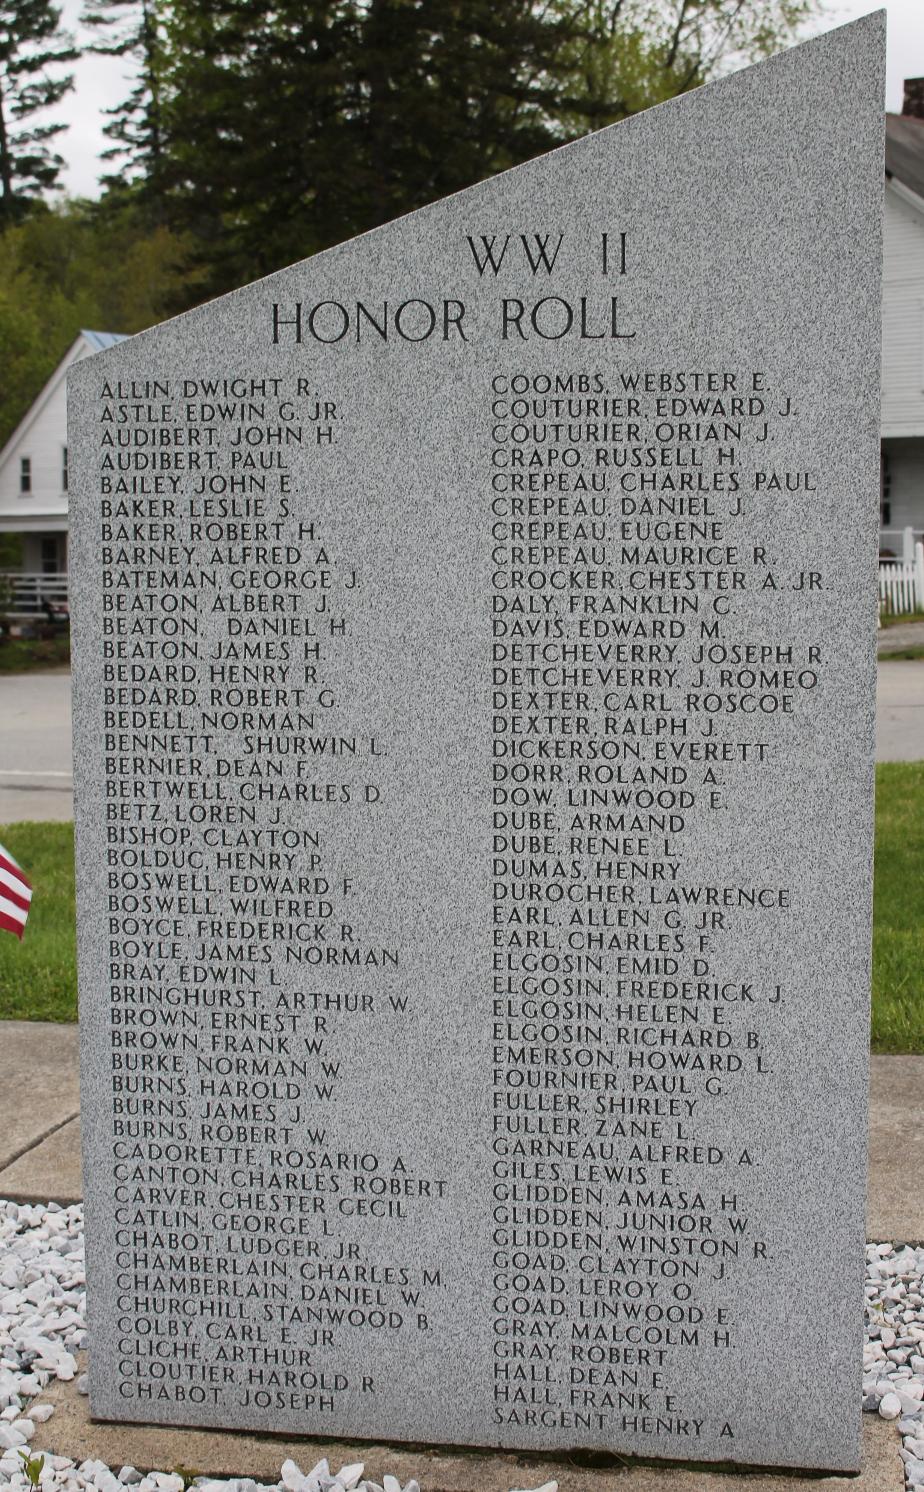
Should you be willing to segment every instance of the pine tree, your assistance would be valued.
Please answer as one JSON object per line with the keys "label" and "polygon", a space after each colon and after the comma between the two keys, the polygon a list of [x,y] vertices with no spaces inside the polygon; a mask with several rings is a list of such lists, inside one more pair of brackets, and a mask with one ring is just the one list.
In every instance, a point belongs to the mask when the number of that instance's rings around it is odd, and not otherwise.
{"label": "pine tree", "polygon": [[538,17],[530,0],[345,0],[174,0],[167,30],[171,201],[172,220],[196,236],[212,269],[211,288],[225,289],[347,238],[548,148],[557,138],[549,123],[549,70],[565,33],[564,22]]}
{"label": "pine tree", "polygon": [[59,65],[74,60],[78,54],[69,36],[60,29],[60,10],[47,0],[7,0],[0,4],[0,226],[7,226],[21,218],[37,195],[56,188],[63,161],[50,144],[66,126],[55,122],[35,123],[32,117],[57,103],[73,85],[73,74],[60,74]]}
{"label": "pine tree", "polygon": [[352,183],[356,176],[355,143],[349,126],[355,60],[357,6],[350,0],[180,0],[173,1],[167,34],[170,104],[167,113],[170,147],[169,178],[173,219],[197,238],[215,290],[225,289],[302,257],[351,232]]}
{"label": "pine tree", "polygon": [[552,147],[560,137],[555,118],[559,94],[556,76],[561,55],[574,34],[572,21],[528,0],[369,0],[365,15],[360,63],[361,103],[357,123],[367,143],[365,195],[366,228],[462,188]]}
{"label": "pine tree", "polygon": [[786,40],[817,0],[91,0],[97,15],[131,17],[114,43],[140,58],[138,87],[117,116],[126,160],[121,179],[164,203],[165,221],[194,240],[208,290],[224,291],[527,160],[557,144],[696,86],[729,62],[765,52]]}
{"label": "pine tree", "polygon": [[106,111],[111,118],[103,131],[114,143],[101,155],[104,160],[120,164],[118,170],[103,178],[103,184],[111,189],[129,186],[141,189],[139,195],[155,206],[154,218],[165,218],[164,186],[163,93],[163,26],[156,0],[97,0],[86,7],[81,18],[96,38],[89,49],[98,54],[132,59],[137,77],[130,95],[120,104]]}

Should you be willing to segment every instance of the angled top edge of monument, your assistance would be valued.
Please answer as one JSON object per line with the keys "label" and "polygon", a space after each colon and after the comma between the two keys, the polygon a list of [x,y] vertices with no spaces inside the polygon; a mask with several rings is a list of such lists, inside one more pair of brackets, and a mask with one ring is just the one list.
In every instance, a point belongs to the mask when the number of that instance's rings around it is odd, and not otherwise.
{"label": "angled top edge of monument", "polygon": [[136,343],[158,335],[179,322],[203,316],[214,309],[269,283],[297,267],[324,261],[446,205],[463,196],[470,198],[521,172],[538,168],[542,163],[587,148],[589,143],[617,131],[629,131],[638,121],[666,111],[679,112],[695,108],[703,93],[745,88],[749,74],[790,65],[794,56],[812,54],[842,43],[849,35],[858,56],[865,54],[877,62],[882,91],[883,135],[885,128],[884,74],[887,11],[881,8],[740,69],[594,131],[480,181],[299,260],[158,323],[72,365],[67,374],[68,385],[86,375],[90,362],[98,373],[99,362],[135,356]]}

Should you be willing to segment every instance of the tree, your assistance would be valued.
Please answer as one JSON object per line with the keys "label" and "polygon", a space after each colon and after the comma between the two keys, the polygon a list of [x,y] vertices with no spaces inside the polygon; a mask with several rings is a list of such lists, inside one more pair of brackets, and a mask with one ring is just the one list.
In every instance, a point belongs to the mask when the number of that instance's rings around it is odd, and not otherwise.
{"label": "tree", "polygon": [[174,0],[165,32],[170,218],[192,234],[210,271],[210,289],[223,290],[328,246],[547,149],[557,138],[549,118],[547,77],[568,26],[561,18],[540,16],[531,0],[353,0]]}
{"label": "tree", "polygon": [[103,153],[103,160],[122,163],[119,171],[103,178],[103,185],[115,191],[126,185],[141,189],[139,194],[154,207],[155,216],[162,219],[166,216],[163,186],[163,25],[156,0],[97,0],[86,7],[80,19],[98,38],[89,49],[98,54],[132,59],[136,72],[134,87],[122,103],[106,111],[111,118],[103,132],[115,143]]}
{"label": "tree", "polygon": [[[97,8],[134,16],[122,42],[150,60],[137,92],[123,105],[123,122],[135,109],[134,164],[123,171],[124,184],[160,197],[166,220],[190,237],[209,292],[227,290],[521,162],[570,139],[696,86],[720,70],[783,45],[817,0],[168,0],[95,0]],[[144,7],[162,5],[145,33]]]}
{"label": "tree", "polygon": [[32,123],[33,117],[57,103],[73,85],[73,75],[59,73],[60,64],[74,60],[78,55],[69,36],[60,29],[60,11],[48,0],[7,0],[0,4],[0,228],[21,218],[37,195],[56,188],[63,161],[52,148],[51,142],[66,126],[58,122]]}
{"label": "tree", "polygon": [[184,267],[189,248],[162,226],[150,230],[141,211],[129,205],[102,211],[94,204],[71,202],[54,211],[39,205],[20,223],[0,234],[0,437],[4,441],[82,327],[131,333],[145,328],[200,299],[201,292]]}
{"label": "tree", "polygon": [[463,188],[550,148],[557,142],[558,78],[561,58],[575,34],[571,19],[529,0],[451,0],[370,0],[365,12],[359,68],[359,106],[356,123],[365,143],[364,228]]}
{"label": "tree", "polygon": [[212,290],[224,290],[326,245],[325,224],[350,232],[351,183],[357,168],[349,121],[355,50],[355,5],[346,0],[174,0],[166,27],[169,157],[166,171],[171,217],[193,237]]}
{"label": "tree", "polygon": [[579,134],[589,126],[599,127],[676,96],[725,72],[765,57],[793,41],[803,23],[818,11],[820,0],[555,0],[559,12],[568,20],[574,40],[562,59],[563,71],[571,74],[559,116],[562,126]]}

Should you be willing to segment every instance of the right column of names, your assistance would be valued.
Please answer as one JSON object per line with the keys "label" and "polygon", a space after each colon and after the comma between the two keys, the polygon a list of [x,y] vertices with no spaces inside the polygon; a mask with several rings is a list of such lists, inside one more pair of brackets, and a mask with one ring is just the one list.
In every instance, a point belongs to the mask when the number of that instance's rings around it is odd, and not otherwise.
{"label": "right column of names", "polygon": [[729,822],[746,832],[735,808],[774,759],[775,743],[813,709],[821,681],[821,647],[782,636],[773,597],[801,591],[809,605],[825,583],[820,570],[799,570],[754,535],[790,495],[810,502],[818,477],[773,466],[774,435],[798,419],[785,392],[761,369],[577,373],[561,370],[492,376],[485,400],[489,454],[484,523],[491,556],[492,880],[492,1190],[494,1423],[658,1436],[708,1433],[688,1406],[684,1386],[703,1351],[734,1353],[743,1324],[726,1303],[773,1258],[772,1220],[748,1215],[760,1136],[734,1133],[727,1110],[740,1086],[757,1093],[772,1065],[775,1014],[785,996],[785,975],[765,955],[743,970],[742,949],[774,947],[799,901],[797,888],[766,876],[739,843],[723,877],[721,855],[705,858],[703,845],[727,843]]}

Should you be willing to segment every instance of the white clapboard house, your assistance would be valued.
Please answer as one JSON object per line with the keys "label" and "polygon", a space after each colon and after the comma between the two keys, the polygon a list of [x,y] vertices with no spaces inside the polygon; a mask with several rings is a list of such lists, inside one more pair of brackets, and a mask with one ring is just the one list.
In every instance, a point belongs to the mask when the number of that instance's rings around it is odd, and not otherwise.
{"label": "white clapboard house", "polygon": [[18,536],[21,558],[16,574],[8,572],[7,579],[13,594],[8,608],[15,614],[41,614],[43,602],[58,603],[67,599],[68,487],[66,400],[66,369],[74,362],[104,349],[123,339],[118,334],[86,330],[81,331],[0,452],[0,534]]}
{"label": "white clapboard house", "polygon": [[883,240],[882,487],[881,498],[881,546],[883,553],[903,554],[909,528],[917,541],[924,537],[924,79],[907,80],[903,114],[886,116],[886,173]]}
{"label": "white clapboard house", "polygon": [[[883,313],[881,555],[894,556],[893,587],[917,589],[919,602],[924,600],[924,571],[914,579],[916,545],[924,539],[924,79],[906,80],[902,115],[886,115]],[[121,340],[115,333],[82,331],[0,454],[0,533],[22,535],[21,574],[12,578],[20,610],[37,611],[40,596],[66,596],[67,546],[67,477],[65,371],[70,363]]]}

